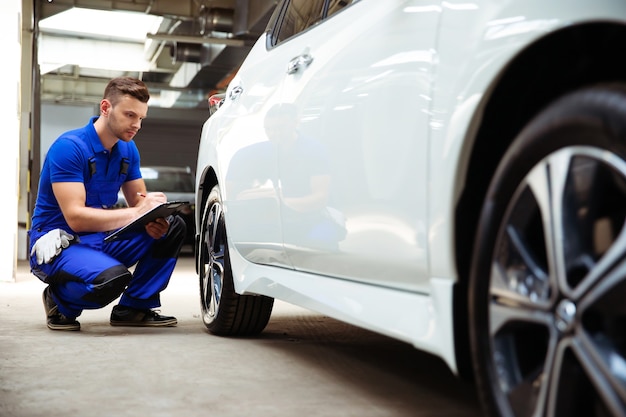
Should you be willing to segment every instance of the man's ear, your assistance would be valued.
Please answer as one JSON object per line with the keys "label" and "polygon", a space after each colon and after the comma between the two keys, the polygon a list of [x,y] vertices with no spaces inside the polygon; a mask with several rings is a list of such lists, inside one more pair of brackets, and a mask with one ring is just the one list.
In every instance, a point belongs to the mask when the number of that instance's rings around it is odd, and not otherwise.
{"label": "man's ear", "polygon": [[100,112],[102,116],[108,116],[108,114],[110,111],[112,107],[112,106],[109,100],[107,99],[103,99],[100,103]]}

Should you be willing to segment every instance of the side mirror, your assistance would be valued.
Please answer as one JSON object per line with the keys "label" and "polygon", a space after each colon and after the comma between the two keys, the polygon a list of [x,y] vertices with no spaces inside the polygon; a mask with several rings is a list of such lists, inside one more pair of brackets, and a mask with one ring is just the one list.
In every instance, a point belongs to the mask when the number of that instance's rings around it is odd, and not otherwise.
{"label": "side mirror", "polygon": [[209,105],[209,111],[211,117],[221,106],[224,102],[225,97],[225,93],[221,93],[219,94],[215,94],[209,97],[208,101]]}

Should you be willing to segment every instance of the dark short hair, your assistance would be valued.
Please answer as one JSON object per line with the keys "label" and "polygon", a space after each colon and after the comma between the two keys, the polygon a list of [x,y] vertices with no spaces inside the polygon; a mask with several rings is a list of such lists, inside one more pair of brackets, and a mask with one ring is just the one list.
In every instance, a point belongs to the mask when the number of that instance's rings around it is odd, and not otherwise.
{"label": "dark short hair", "polygon": [[104,99],[108,99],[114,105],[125,95],[129,95],[144,103],[149,102],[150,95],[146,84],[141,80],[131,77],[118,77],[109,81],[104,92]]}

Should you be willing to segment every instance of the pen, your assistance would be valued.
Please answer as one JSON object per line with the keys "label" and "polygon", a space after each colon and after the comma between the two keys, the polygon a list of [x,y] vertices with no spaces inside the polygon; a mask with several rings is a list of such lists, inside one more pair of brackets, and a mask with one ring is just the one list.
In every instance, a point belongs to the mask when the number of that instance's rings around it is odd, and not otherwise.
{"label": "pen", "polygon": [[145,194],[138,192],[137,191],[137,195],[145,198],[147,196]]}

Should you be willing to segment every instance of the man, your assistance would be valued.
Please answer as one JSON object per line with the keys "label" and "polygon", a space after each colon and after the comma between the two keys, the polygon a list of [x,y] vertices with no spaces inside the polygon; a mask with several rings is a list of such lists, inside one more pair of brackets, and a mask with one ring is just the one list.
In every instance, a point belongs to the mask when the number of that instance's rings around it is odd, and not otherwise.
{"label": "man", "polygon": [[[80,330],[80,324],[76,319],[84,309],[96,309],[106,306],[121,295],[119,304],[113,307],[109,324],[120,326],[173,326],[177,324],[176,318],[162,315],[152,309],[160,306],[160,292],[167,287],[185,236],[185,222],[176,215],[146,224],[145,229],[129,234],[124,240],[104,241],[107,233],[128,223],[166,200],[165,194],[158,192],[147,193],[144,181],[141,177],[139,152],[133,140],[147,114],[149,91],[142,81],[127,76],[110,80],[100,104],[100,116],[92,118],[86,126],[62,134],[50,147],[42,168],[38,193],[29,234],[31,245],[30,263],[33,274],[48,285],[42,293],[48,328],[55,330]],[[113,209],[121,187],[129,207]],[[133,274],[127,269],[136,264]]]}

